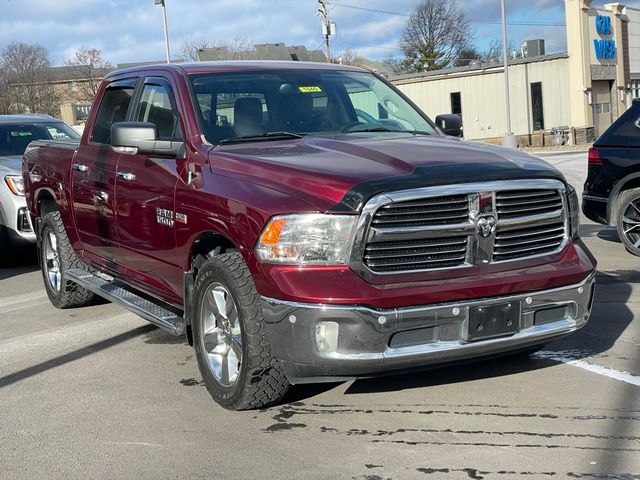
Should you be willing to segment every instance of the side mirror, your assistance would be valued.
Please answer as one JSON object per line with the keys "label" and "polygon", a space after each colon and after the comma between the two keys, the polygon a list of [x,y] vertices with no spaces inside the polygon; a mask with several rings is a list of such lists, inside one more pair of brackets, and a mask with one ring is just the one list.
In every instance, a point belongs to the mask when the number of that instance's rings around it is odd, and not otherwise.
{"label": "side mirror", "polygon": [[443,114],[437,116],[435,122],[438,127],[448,136],[461,137],[462,135],[462,121],[460,116],[456,114]]}
{"label": "side mirror", "polygon": [[158,134],[156,125],[148,122],[115,122],[111,128],[111,138],[112,148],[119,153],[129,154],[158,155],[175,157],[180,155],[184,146],[183,142],[166,140],[158,140]]}

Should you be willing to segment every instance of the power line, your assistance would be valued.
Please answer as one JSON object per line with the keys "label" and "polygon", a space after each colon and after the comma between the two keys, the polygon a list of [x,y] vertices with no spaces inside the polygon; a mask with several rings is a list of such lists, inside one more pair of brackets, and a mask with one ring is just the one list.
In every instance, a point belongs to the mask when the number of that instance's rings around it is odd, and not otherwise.
{"label": "power line", "polygon": [[[398,16],[410,17],[410,14],[385,10],[357,6],[339,3],[333,3],[334,6],[369,12]],[[566,23],[546,22],[511,21],[506,23],[511,26],[530,26],[553,27],[566,27]],[[469,19],[468,22],[475,24],[499,25],[503,24],[499,21],[487,20],[475,20]]]}

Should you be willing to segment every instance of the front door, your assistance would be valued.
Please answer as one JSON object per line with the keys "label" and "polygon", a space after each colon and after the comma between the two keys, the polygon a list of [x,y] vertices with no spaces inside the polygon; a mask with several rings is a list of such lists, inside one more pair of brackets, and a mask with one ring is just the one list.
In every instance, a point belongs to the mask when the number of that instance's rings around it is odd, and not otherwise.
{"label": "front door", "polygon": [[[119,158],[116,175],[116,204],[117,230],[120,246],[119,256],[127,266],[127,274],[130,281],[149,291],[149,285],[153,289],[152,293],[168,301],[176,301],[181,297],[183,271],[176,248],[175,225],[182,219],[175,211],[175,190],[179,177],[178,166],[175,158],[138,154],[132,155],[122,154]],[[171,88],[166,80],[159,78],[147,78],[131,115],[131,120],[154,123],[157,127],[159,140],[181,140],[182,136]]]}
{"label": "front door", "polygon": [[612,81],[592,81],[592,104],[595,133],[596,138],[600,136],[613,122],[612,103],[611,93]]}
{"label": "front door", "polygon": [[82,143],[73,159],[72,170],[73,207],[79,236],[86,258],[116,271],[120,271],[117,260],[117,248],[118,240],[115,219],[115,177],[117,165],[120,155],[111,149],[111,125],[116,122],[125,120],[135,87],[136,79],[113,81],[104,92],[102,100],[93,122],[94,127]]}

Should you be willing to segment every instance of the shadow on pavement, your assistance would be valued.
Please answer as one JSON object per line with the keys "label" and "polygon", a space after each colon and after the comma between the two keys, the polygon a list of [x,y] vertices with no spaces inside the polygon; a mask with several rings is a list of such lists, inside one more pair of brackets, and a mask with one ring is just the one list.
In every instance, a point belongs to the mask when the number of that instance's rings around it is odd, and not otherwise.
{"label": "shadow on pavement", "polygon": [[1,257],[0,258],[0,280],[4,280],[15,276],[39,270],[36,249],[34,248],[25,248],[18,250],[12,250],[8,253],[4,252],[0,252]]}
{"label": "shadow on pavement", "polygon": [[615,243],[621,243],[618,236],[617,231],[615,227],[609,227],[604,225],[594,224],[582,224],[580,227],[580,236],[583,238],[593,237],[597,237],[603,240]]}
{"label": "shadow on pavement", "polygon": [[57,357],[51,359],[41,363],[10,374],[0,378],[0,389],[37,375],[49,370],[72,362],[122,343],[139,336],[147,333],[156,327],[152,325],[146,325],[93,344]]}

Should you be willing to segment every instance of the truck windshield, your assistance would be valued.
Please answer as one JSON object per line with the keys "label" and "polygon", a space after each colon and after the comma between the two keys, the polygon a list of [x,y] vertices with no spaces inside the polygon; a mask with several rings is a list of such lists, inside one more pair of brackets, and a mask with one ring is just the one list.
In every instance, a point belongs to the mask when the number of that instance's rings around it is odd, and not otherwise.
{"label": "truck windshield", "polygon": [[0,124],[0,156],[18,156],[22,155],[31,141],[38,140],[64,140],[79,139],[80,135],[67,125],[61,122],[50,122],[52,123]]}
{"label": "truck windshield", "polygon": [[436,129],[421,114],[384,82],[371,74],[363,72],[312,70],[301,69],[261,72],[202,74],[194,74],[190,77],[205,136],[211,144],[290,138],[305,135],[360,134],[364,132],[404,132],[408,134],[432,134]]}

